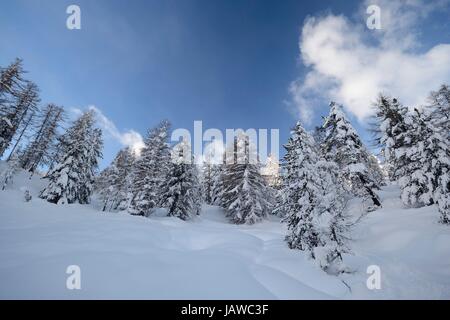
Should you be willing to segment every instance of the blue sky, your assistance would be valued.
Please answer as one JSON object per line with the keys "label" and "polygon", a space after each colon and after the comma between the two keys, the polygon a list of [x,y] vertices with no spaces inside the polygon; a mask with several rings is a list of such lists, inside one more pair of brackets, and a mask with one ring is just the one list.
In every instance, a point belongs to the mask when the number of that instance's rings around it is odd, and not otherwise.
{"label": "blue sky", "polygon": [[[361,97],[346,89],[351,82],[343,74],[323,72],[327,66],[342,63],[333,60],[334,50],[328,57],[317,54],[313,51],[324,52],[321,47],[307,46],[314,58],[306,67],[298,45],[313,43],[319,32],[337,21],[364,38],[350,44],[350,52],[344,51],[345,57],[360,53],[362,48],[371,52],[387,45],[390,51],[405,55],[396,58],[412,62],[404,67],[413,69],[407,75],[424,72],[414,69],[415,61],[426,60],[425,69],[433,71],[428,77],[437,81],[411,85],[409,80],[378,81],[380,77],[373,77],[374,88],[363,88],[358,92],[384,90],[390,85],[406,96],[417,87],[424,91],[449,78],[450,70],[436,67],[445,62],[450,32],[448,1],[440,1],[421,17],[400,16],[401,23],[386,18],[388,25],[404,39],[405,33],[415,34],[414,45],[398,49],[387,41],[396,37],[387,32],[374,35],[365,30],[364,3],[357,1],[307,1],[220,0],[134,1],[112,0],[79,1],[27,0],[0,2],[0,65],[4,66],[17,57],[23,58],[28,77],[39,85],[43,103],[52,102],[63,105],[69,110],[94,105],[114,124],[121,135],[132,129],[145,136],[146,130],[165,118],[169,119],[175,128],[193,128],[193,120],[202,120],[204,128],[219,128],[280,128],[280,143],[286,142],[290,128],[299,117],[305,117],[304,121],[309,128],[320,123],[320,117],[326,113],[327,101],[332,98],[348,101],[348,111],[360,133],[366,137],[363,131],[366,114],[357,110]],[[75,3],[81,7],[82,30],[68,30],[66,26],[66,7]],[[119,139],[107,133],[102,167],[109,162],[121,146]],[[300,40],[301,29],[308,20],[311,27],[309,39]],[[376,72],[383,73],[390,66],[377,56]],[[394,12],[399,9],[382,1],[381,10]],[[424,55],[440,43],[446,46],[436,54]],[[400,11],[415,12],[426,4],[418,0],[418,6]],[[342,82],[339,88],[330,88],[330,79]],[[314,89],[304,79],[309,75],[315,84]],[[309,109],[314,110],[306,117],[303,111]],[[314,99],[310,99],[308,92],[314,95]]]}

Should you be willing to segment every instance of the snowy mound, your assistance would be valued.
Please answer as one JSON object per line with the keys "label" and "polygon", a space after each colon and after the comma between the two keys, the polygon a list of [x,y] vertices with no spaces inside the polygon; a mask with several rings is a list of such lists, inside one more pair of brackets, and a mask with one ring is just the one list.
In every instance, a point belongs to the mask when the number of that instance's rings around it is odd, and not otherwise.
{"label": "snowy mound", "polygon": [[[436,208],[403,209],[399,198],[399,191],[394,187],[387,188],[380,193],[383,200],[383,208],[371,213],[358,224],[352,233],[354,255],[345,257],[346,265],[355,272],[341,277],[327,275],[300,251],[288,249],[284,241],[285,227],[275,218],[250,226],[229,224],[220,208],[204,205],[201,216],[190,222],[164,216],[164,211],[150,218],[137,217],[119,213],[103,213],[90,206],[74,205],[56,206],[38,198],[38,192],[44,186],[37,175],[30,180],[23,171],[15,177],[13,186],[0,193],[0,298],[36,298],[89,299],[97,298],[180,299],[273,299],[450,298],[450,233],[447,227],[437,223],[438,215]],[[81,269],[81,290],[67,290],[66,285],[68,265],[78,265]],[[369,290],[366,285],[367,276],[366,270],[369,265],[379,265],[381,272],[381,290]],[[33,199],[26,203],[23,197],[23,187],[29,188]],[[360,205],[356,204],[351,208],[356,217],[360,212]]]}

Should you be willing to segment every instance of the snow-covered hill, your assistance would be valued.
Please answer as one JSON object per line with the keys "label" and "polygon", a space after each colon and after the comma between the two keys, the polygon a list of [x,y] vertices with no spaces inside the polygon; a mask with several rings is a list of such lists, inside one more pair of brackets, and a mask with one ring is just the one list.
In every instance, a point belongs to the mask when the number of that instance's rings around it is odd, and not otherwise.
{"label": "snow-covered hill", "polygon": [[[345,257],[345,262],[354,273],[339,277],[327,275],[300,251],[288,249],[284,241],[285,228],[276,218],[251,226],[237,226],[228,223],[218,207],[204,206],[200,217],[190,222],[163,216],[162,212],[150,218],[136,217],[118,213],[103,213],[90,206],[73,205],[57,206],[36,198],[43,182],[37,177],[29,178],[23,173],[19,173],[10,189],[0,192],[0,298],[54,298],[71,299],[88,298],[203,299],[323,299],[342,298],[346,299],[365,298],[450,298],[450,229],[437,223],[439,215],[434,207],[404,210],[398,198],[399,191],[393,186],[385,188],[381,193],[383,208],[370,214],[359,222],[353,230],[351,245],[355,255]],[[81,290],[66,290],[66,267],[77,264],[81,269]],[[381,290],[369,290],[366,286],[368,265],[379,265],[381,272]],[[33,197],[31,203],[23,200],[24,187],[29,188]],[[356,204],[351,208],[355,217],[359,215],[360,206]]]}

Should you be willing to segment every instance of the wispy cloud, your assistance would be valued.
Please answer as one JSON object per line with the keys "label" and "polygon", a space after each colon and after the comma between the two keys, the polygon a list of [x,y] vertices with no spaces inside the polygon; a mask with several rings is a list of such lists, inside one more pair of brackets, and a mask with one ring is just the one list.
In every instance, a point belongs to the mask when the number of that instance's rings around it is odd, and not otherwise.
{"label": "wispy cloud", "polygon": [[[104,114],[100,109],[92,105],[87,108],[94,111],[96,115],[96,119],[98,124],[101,129],[124,146],[130,147],[133,151],[139,154],[141,149],[144,147],[144,142],[142,137],[139,133],[134,130],[128,130],[124,132],[119,131],[114,122],[104,115]],[[70,108],[70,110],[75,116],[79,116],[83,113],[82,109],[74,107]]]}
{"label": "wispy cloud", "polygon": [[[365,16],[356,23],[344,16],[329,14],[324,16],[307,18],[303,26],[299,43],[301,58],[308,71],[305,76],[293,82],[289,88],[297,110],[305,122],[309,122],[312,118],[315,108],[326,101],[336,100],[342,104],[361,121],[371,114],[371,105],[379,91],[398,96],[406,105],[417,105],[424,102],[430,90],[437,88],[441,83],[450,81],[450,43],[441,43],[424,51],[416,50],[422,46],[418,39],[418,25],[433,11],[448,7],[449,1],[445,0],[431,2],[419,0],[387,1],[380,0],[367,2],[365,7],[370,4],[377,4],[381,9],[382,30],[368,31],[365,27]],[[368,37],[373,37],[370,42]]]}
{"label": "wispy cloud", "polygon": [[144,142],[142,137],[139,133],[134,130],[130,129],[130,130],[124,132],[120,132],[114,123],[107,117],[104,114],[100,109],[94,106],[89,106],[89,109],[94,111],[96,114],[98,123],[101,128],[115,139],[124,146],[128,146],[139,155],[140,151],[144,146]]}

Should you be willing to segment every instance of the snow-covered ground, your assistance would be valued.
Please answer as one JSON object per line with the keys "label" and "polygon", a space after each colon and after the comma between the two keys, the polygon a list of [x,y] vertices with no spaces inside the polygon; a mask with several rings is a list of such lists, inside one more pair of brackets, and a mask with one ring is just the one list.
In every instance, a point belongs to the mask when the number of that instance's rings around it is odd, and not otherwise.
{"label": "snow-covered ground", "polygon": [[[201,216],[194,221],[186,222],[158,214],[150,218],[135,217],[119,213],[103,213],[90,206],[73,205],[57,206],[36,198],[42,182],[37,176],[30,180],[21,172],[7,191],[0,191],[0,298],[33,298],[92,299],[96,298],[193,299],[310,299],[409,298],[450,299],[450,228],[438,224],[438,213],[434,207],[403,210],[395,187],[387,187],[382,191],[383,209],[371,213],[353,229],[351,245],[355,254],[344,257],[347,265],[354,273],[339,277],[327,275],[300,251],[288,249],[283,240],[285,228],[276,218],[251,226],[237,226],[228,223],[218,207],[204,206]],[[77,264],[81,269],[81,290],[67,290],[66,285],[66,267]],[[368,275],[365,271],[369,265],[379,265],[381,272],[381,290],[370,290],[365,286]],[[23,186],[29,186],[33,198],[31,202],[24,202]],[[356,204],[351,208],[355,217],[359,215],[360,206]]]}

